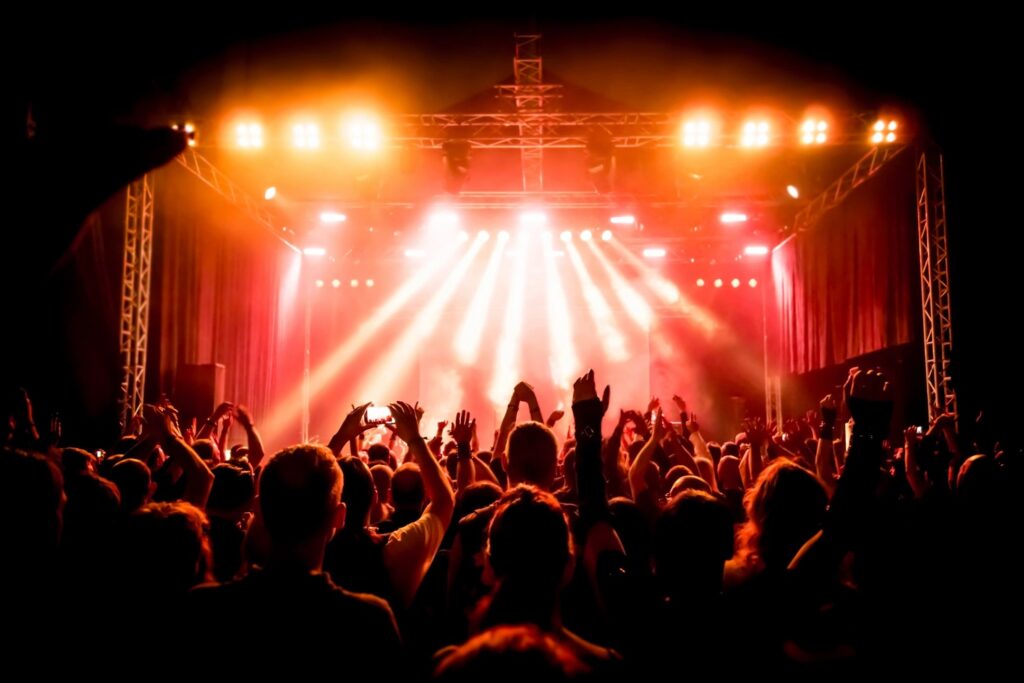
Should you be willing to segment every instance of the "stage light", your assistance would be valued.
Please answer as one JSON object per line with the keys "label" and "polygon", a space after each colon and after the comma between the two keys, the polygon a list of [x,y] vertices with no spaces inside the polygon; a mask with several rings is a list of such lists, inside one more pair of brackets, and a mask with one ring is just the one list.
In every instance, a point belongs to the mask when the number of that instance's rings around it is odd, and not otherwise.
{"label": "stage light", "polygon": [[264,195],[265,200],[269,201],[275,198],[277,194],[277,188],[274,186],[270,186],[265,190]]}
{"label": "stage light", "polygon": [[560,237],[561,241],[568,243],[572,240],[572,235],[571,231],[565,230],[560,233]]}
{"label": "stage light", "polygon": [[527,211],[520,214],[519,219],[520,225],[527,226],[536,226],[546,224],[548,219],[546,213],[539,211]]}
{"label": "stage light", "polygon": [[316,279],[318,280],[315,280],[315,286],[319,288],[325,287],[324,286],[324,280],[320,279]]}
{"label": "stage light", "polygon": [[364,283],[366,287],[371,288],[375,286],[375,281],[372,279],[367,279]]}
{"label": "stage light", "polygon": [[236,126],[236,145],[245,149],[263,148],[263,130],[261,124],[249,122],[250,123],[241,123]]}
{"label": "stage light", "polygon": [[292,142],[294,147],[300,149],[314,149],[320,147],[320,136],[319,127],[314,123],[307,122],[303,123],[295,124],[292,129]]}
{"label": "stage light", "polygon": [[802,123],[800,139],[801,143],[806,145],[817,144],[822,144],[826,142],[828,137],[828,122],[822,119],[808,118]]}
{"label": "stage light", "polygon": [[580,239],[584,242],[589,242],[592,238],[592,232],[589,230],[583,230],[580,234]]}
{"label": "stage light", "polygon": [[636,221],[635,216],[631,215],[618,215],[610,217],[610,223],[617,225],[633,225]]}
{"label": "stage light", "polygon": [[461,230],[458,234],[458,239],[460,242],[464,242],[468,240],[469,239],[469,235],[467,231],[463,230]]}
{"label": "stage light", "polygon": [[723,280],[720,278],[716,278],[713,283],[715,288],[721,288],[723,285]]}
{"label": "stage light", "polygon": [[693,147],[700,148],[707,147],[711,144],[712,132],[712,124],[709,120],[697,119],[685,121],[682,128],[682,142],[684,147]]}
{"label": "stage light", "polygon": [[791,184],[786,186],[787,193],[791,198],[795,199],[799,199],[800,195],[799,188]]}
{"label": "stage light", "polygon": [[626,348],[625,340],[616,323],[615,316],[601,290],[594,282],[592,277],[588,271],[578,250],[574,243],[569,243],[567,249],[571,264],[579,282],[582,293],[587,304],[588,311],[597,330],[597,336],[607,359],[618,362],[629,359],[629,354]]}
{"label": "stage light", "polygon": [[347,138],[351,147],[361,151],[373,151],[379,149],[382,143],[382,135],[379,123],[368,117],[356,117],[349,120],[345,127]]}
{"label": "stage light", "polygon": [[611,230],[604,230],[601,234],[601,240],[607,242],[612,239],[613,235]]}
{"label": "stage light", "polygon": [[403,252],[406,258],[416,259],[423,258],[424,254],[423,250],[417,249],[407,249]]}
{"label": "stage light", "polygon": [[188,146],[195,147],[197,143],[197,136],[196,129],[193,123],[189,122],[182,123],[173,123],[171,126],[172,130],[183,132]]}
{"label": "stage light", "polygon": [[357,279],[351,279],[349,283],[351,288],[357,288],[359,285],[359,280]]}
{"label": "stage light", "polygon": [[731,224],[747,222],[748,218],[747,214],[735,212],[725,212],[721,214],[720,219],[723,224]]}
{"label": "stage light", "polygon": [[655,247],[649,247],[643,249],[642,254],[645,258],[651,259],[664,258],[667,252],[665,248]]}
{"label": "stage light", "polygon": [[747,121],[743,126],[740,143],[743,147],[760,147],[767,146],[769,142],[770,125],[767,121],[761,120],[755,121]]}
{"label": "stage light", "polygon": [[704,279],[699,277],[696,281],[697,288],[698,287],[704,287],[706,283]]}
{"label": "stage light", "polygon": [[752,278],[748,281],[748,285],[752,288],[756,287],[758,283],[756,279]]}
{"label": "stage light", "polygon": [[500,230],[497,235],[499,242],[506,242],[510,236],[507,230]]}
{"label": "stage light", "polygon": [[769,254],[769,247],[762,245],[749,245],[744,248],[744,255],[751,256],[763,256]]}
{"label": "stage light", "polygon": [[326,250],[324,247],[316,246],[311,246],[305,247],[302,251],[305,256],[314,257],[321,257],[326,254]]}
{"label": "stage light", "polygon": [[341,280],[336,278],[337,279],[333,279],[331,283],[333,288],[339,288],[341,285]]}
{"label": "stage light", "polygon": [[320,214],[320,222],[332,224],[347,221],[347,218],[345,214],[332,211],[325,211]]}
{"label": "stage light", "polygon": [[738,278],[734,278],[733,280],[732,278],[731,284],[733,288],[737,288],[740,286],[741,282]]}
{"label": "stage light", "polygon": [[432,228],[437,228],[454,227],[458,225],[460,221],[458,213],[452,210],[437,210],[430,214],[427,225]]}
{"label": "stage light", "polygon": [[480,241],[485,242],[490,239],[490,234],[487,230],[482,230],[478,232],[477,237]]}
{"label": "stage light", "polygon": [[873,132],[870,139],[873,144],[892,143],[896,141],[897,137],[898,121],[890,119],[880,119],[873,125]]}

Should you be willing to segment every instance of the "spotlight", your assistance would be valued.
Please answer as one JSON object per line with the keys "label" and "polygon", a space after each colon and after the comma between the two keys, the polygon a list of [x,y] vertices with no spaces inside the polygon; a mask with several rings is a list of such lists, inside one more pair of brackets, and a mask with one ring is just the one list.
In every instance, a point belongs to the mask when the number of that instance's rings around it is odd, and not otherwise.
{"label": "spotlight", "polygon": [[459,224],[459,215],[455,211],[449,210],[439,210],[430,214],[428,221],[428,227],[453,227]]}
{"label": "spotlight", "polygon": [[745,147],[763,147],[768,145],[769,139],[770,126],[768,122],[763,120],[749,121],[744,124],[742,131],[740,144]]}
{"label": "spotlight", "polygon": [[367,117],[357,117],[350,120],[346,126],[347,138],[351,147],[363,151],[373,151],[379,149],[382,143],[382,135],[380,125],[374,120]]}
{"label": "spotlight", "polygon": [[334,279],[333,279],[331,283],[333,288],[339,288],[341,285],[341,280],[336,278]]}
{"label": "spotlight", "polygon": [[257,123],[241,123],[236,126],[236,145],[245,149],[263,148],[263,130],[261,125]]}
{"label": "spotlight", "polygon": [[737,288],[740,286],[741,282],[738,278],[735,278],[731,280],[731,284],[733,288]]}
{"label": "spotlight", "polygon": [[643,249],[642,254],[645,258],[654,259],[660,258],[664,258],[667,252],[665,248],[655,247],[649,247]]}
{"label": "spotlight", "polygon": [[723,287],[723,282],[721,278],[716,278],[714,281],[714,287],[719,288]]}
{"label": "spotlight", "polygon": [[560,237],[561,241],[568,243],[572,240],[572,235],[571,231],[565,230],[560,233]]}
{"label": "spotlight", "polygon": [[704,279],[699,277],[696,281],[697,288],[698,287],[704,287],[706,283]]}
{"label": "spotlight", "polygon": [[601,234],[601,240],[606,242],[611,241],[613,235],[611,230],[604,230]]}
{"label": "spotlight", "polygon": [[265,190],[264,195],[265,200],[269,201],[275,198],[277,194],[277,188],[274,186],[270,186]]}
{"label": "spotlight", "polygon": [[458,234],[458,239],[460,242],[464,242],[468,240],[469,239],[469,235],[467,231],[463,230],[461,230]]}
{"label": "spotlight", "polygon": [[731,224],[747,222],[748,218],[747,214],[735,212],[725,212],[721,214],[720,219],[723,224]]}
{"label": "spotlight", "polygon": [[193,123],[189,122],[183,123],[175,123],[171,125],[172,130],[183,132],[188,146],[195,147],[197,143],[197,136],[196,129]]}
{"label": "spotlight", "polygon": [[537,226],[546,224],[548,219],[547,215],[542,211],[525,211],[519,215],[519,224],[525,226]]}
{"label": "spotlight", "polygon": [[786,186],[787,193],[791,198],[795,199],[799,199],[800,195],[799,188],[791,184]]}
{"label": "spotlight", "polygon": [[828,135],[828,122],[822,119],[808,118],[802,122],[800,140],[803,145],[823,144],[827,141]]}
{"label": "spotlight", "polygon": [[315,280],[315,286],[318,288],[323,288],[325,283],[324,284],[324,280],[320,279],[316,279],[318,280]]}
{"label": "spotlight", "polygon": [[749,245],[744,248],[744,255],[751,256],[763,256],[769,254],[769,247],[762,245]]}
{"label": "spotlight", "polygon": [[708,120],[700,119],[686,120],[682,127],[682,143],[684,147],[704,148],[709,146],[711,142],[712,132],[712,123]]}
{"label": "spotlight", "polygon": [[326,250],[324,247],[314,246],[310,246],[308,247],[304,247],[302,251],[305,256],[314,257],[321,257],[326,254]]}
{"label": "spotlight", "polygon": [[357,288],[359,285],[359,280],[355,279],[351,279],[349,283],[351,288]]}
{"label": "spotlight", "polygon": [[631,215],[618,215],[610,217],[610,223],[618,225],[631,225],[635,224],[635,216]]}
{"label": "spotlight", "polygon": [[508,231],[504,230],[500,230],[497,235],[499,241],[504,242],[509,239],[509,235]]}
{"label": "spotlight", "polygon": [[758,283],[756,279],[752,278],[748,281],[748,285],[752,288],[756,287]]}
{"label": "spotlight", "polygon": [[367,279],[364,283],[366,287],[371,288],[375,286],[375,281],[372,279]]}
{"label": "spotlight", "polygon": [[319,128],[315,123],[303,123],[295,124],[292,129],[292,142],[294,147],[300,149],[314,149],[320,147],[320,137]]}
{"label": "spotlight", "polygon": [[334,224],[343,222],[347,220],[346,214],[332,211],[325,211],[320,213],[320,221],[324,223]]}
{"label": "spotlight", "polygon": [[588,229],[589,230],[584,230],[580,233],[580,237],[581,241],[588,242],[592,239],[592,232]]}
{"label": "spotlight", "polygon": [[890,119],[880,119],[873,125],[873,132],[870,139],[873,144],[892,143],[896,141],[897,137],[898,121]]}
{"label": "spotlight", "polygon": [[424,252],[419,249],[406,249],[404,253],[405,257],[413,259],[423,258]]}
{"label": "spotlight", "polygon": [[488,241],[490,237],[490,233],[486,230],[482,230],[478,232],[478,240],[482,242]]}

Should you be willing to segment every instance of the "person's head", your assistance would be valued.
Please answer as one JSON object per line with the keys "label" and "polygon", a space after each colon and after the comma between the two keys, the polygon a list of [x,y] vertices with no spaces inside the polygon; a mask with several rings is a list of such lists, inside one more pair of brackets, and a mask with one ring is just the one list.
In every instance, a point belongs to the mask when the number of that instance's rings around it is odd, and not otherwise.
{"label": "person's head", "polygon": [[215,442],[211,439],[206,438],[194,441],[191,445],[192,448],[200,458],[210,466],[221,460],[219,450]]}
{"label": "person's head", "polygon": [[479,683],[483,681],[566,681],[585,677],[590,670],[569,648],[553,636],[545,633],[535,626],[499,626],[483,632],[456,648],[443,659],[434,673],[434,679],[446,683]]}
{"label": "person's head", "polygon": [[386,465],[390,465],[391,457],[391,453],[388,447],[381,443],[377,443],[370,446],[367,450],[367,461],[372,465],[377,463],[381,463]]}
{"label": "person's head", "polygon": [[720,593],[724,566],[734,551],[734,536],[731,514],[724,504],[707,492],[687,490],[674,497],[659,515],[654,531],[654,551],[655,573],[666,595],[683,595],[689,591],[697,591],[706,598]]}
{"label": "person's head", "polygon": [[[633,566],[640,566],[648,563],[651,551],[651,535],[650,524],[640,507],[631,499],[624,497],[617,497],[609,500],[609,511],[611,515],[611,523],[625,550],[627,558],[638,561]],[[645,573],[649,574],[649,570],[644,569]]]}
{"label": "person's head", "polygon": [[664,479],[665,489],[670,490],[675,481],[684,476],[693,475],[694,473],[687,467],[683,465],[674,465],[666,473]]}
{"label": "person's head", "polygon": [[259,482],[259,506],[264,526],[272,547],[286,548],[316,541],[326,544],[335,529],[344,526],[345,506],[341,500],[344,478],[333,454],[326,447],[313,445],[300,445],[284,449],[269,459],[262,472]]}
{"label": "person's head", "polygon": [[208,524],[205,514],[191,504],[179,501],[172,503],[149,503],[131,515],[126,523],[123,550],[125,557],[124,574],[129,584],[146,595],[171,597],[184,594],[193,587],[208,580],[211,561],[208,533]]}
{"label": "person's head", "polygon": [[0,536],[3,540],[4,555],[11,560],[3,570],[22,570],[29,575],[36,569],[51,568],[47,565],[53,561],[61,534],[63,509],[65,501],[62,473],[53,462],[41,456],[5,448],[0,451]]}
{"label": "person's head", "polygon": [[117,487],[120,493],[121,505],[122,512],[127,514],[136,511],[146,503],[151,493],[152,480],[149,468],[142,462],[133,458],[123,458],[110,469],[110,478]]}
{"label": "person's head", "polygon": [[425,496],[424,486],[419,466],[414,463],[405,463],[398,468],[393,475],[391,484],[392,498],[396,510],[409,511],[420,511],[423,507]]}
{"label": "person's head", "polygon": [[69,447],[62,449],[61,456],[61,466],[63,475],[65,480],[69,480],[84,476],[96,474],[97,470],[97,459],[95,455],[82,449]]}
{"label": "person's head", "polygon": [[566,579],[572,556],[572,544],[565,515],[554,496],[534,486],[521,484],[505,493],[499,502],[489,528],[487,554],[490,566],[499,582],[506,581],[525,587],[537,588],[539,592],[554,590]]}
{"label": "person's head", "polygon": [[721,456],[728,456],[739,457],[740,455],[738,442],[734,441],[728,441],[721,445]]}
{"label": "person's head", "polygon": [[248,469],[229,463],[220,463],[213,468],[214,482],[206,508],[212,513],[228,517],[239,517],[244,513],[250,510],[255,494],[255,485],[253,475]]}
{"label": "person's head", "polygon": [[377,494],[377,498],[380,503],[387,504],[391,502],[391,489],[393,473],[391,467],[386,464],[376,464],[370,467],[370,471]]}
{"label": "person's head", "polygon": [[549,428],[538,422],[519,423],[510,433],[507,451],[509,485],[524,484],[532,484],[548,492],[553,488],[556,475],[558,448],[556,437]]}
{"label": "person's head", "polygon": [[668,498],[671,500],[680,494],[686,491],[699,491],[711,494],[712,491],[710,486],[703,478],[693,475],[688,475],[679,478],[673,484],[669,492]]}
{"label": "person's head", "polygon": [[743,496],[748,520],[741,534],[745,552],[753,554],[769,569],[780,570],[786,568],[798,550],[821,528],[828,500],[825,488],[815,474],[789,460],[779,458],[766,467],[760,474],[755,484]]}
{"label": "person's head", "polygon": [[743,491],[743,483],[740,471],[740,459],[734,456],[723,455],[718,462],[717,473],[720,489],[724,491],[732,490]]}
{"label": "person's head", "polygon": [[342,492],[342,500],[345,505],[347,522],[357,530],[366,527],[369,522],[371,509],[378,498],[371,470],[360,458],[352,456],[345,456],[337,460],[344,478],[344,488]]}
{"label": "person's head", "polygon": [[458,457],[454,453],[444,457],[443,462],[445,470],[452,481],[457,481],[458,463]]}
{"label": "person's head", "polygon": [[717,465],[720,461],[723,454],[722,451],[722,447],[717,443],[712,442],[707,444],[708,451],[712,458],[712,461]]}

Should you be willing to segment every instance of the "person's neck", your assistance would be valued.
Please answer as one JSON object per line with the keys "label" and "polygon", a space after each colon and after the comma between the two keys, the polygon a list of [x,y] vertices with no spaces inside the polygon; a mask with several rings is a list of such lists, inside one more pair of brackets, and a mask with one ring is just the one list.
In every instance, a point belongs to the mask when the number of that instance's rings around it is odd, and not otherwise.
{"label": "person's neck", "polygon": [[315,573],[321,571],[324,559],[326,542],[322,537],[317,537],[298,544],[282,546],[273,544],[267,564],[267,569],[279,569]]}

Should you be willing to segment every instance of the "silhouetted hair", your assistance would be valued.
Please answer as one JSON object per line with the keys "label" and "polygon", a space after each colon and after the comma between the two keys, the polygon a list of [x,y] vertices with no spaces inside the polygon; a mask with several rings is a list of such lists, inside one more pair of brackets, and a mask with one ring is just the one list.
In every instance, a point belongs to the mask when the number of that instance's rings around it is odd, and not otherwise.
{"label": "silhouetted hair", "polygon": [[224,512],[234,511],[242,507],[248,507],[251,503],[255,493],[255,485],[253,475],[248,469],[229,463],[221,463],[213,467],[214,481],[207,505],[208,509]]}
{"label": "silhouetted hair", "polygon": [[330,523],[335,508],[341,497],[344,479],[333,454],[326,447],[313,445],[300,445],[287,448],[275,454],[264,467],[259,483],[259,504],[265,526],[272,542],[290,544],[309,540]]}
{"label": "silhouetted hair", "polygon": [[557,440],[553,432],[543,424],[536,422],[519,423],[512,431],[508,440],[508,474],[510,482],[533,484],[545,490],[551,490],[556,476],[558,448]]}
{"label": "silhouetted hair", "polygon": [[342,493],[342,500],[346,505],[346,519],[357,528],[366,525],[375,492],[375,485],[369,468],[361,459],[351,456],[346,456],[338,460],[345,483]]}
{"label": "silhouetted hair", "polygon": [[418,465],[414,463],[405,463],[396,470],[392,478],[392,499],[396,508],[411,509],[422,509],[425,495],[421,472]]}
{"label": "silhouetted hair", "polygon": [[489,527],[488,553],[495,575],[500,579],[510,579],[518,583],[528,582],[542,585],[557,585],[560,580],[571,557],[572,550],[567,521],[558,501],[551,494],[529,485],[520,485],[504,494]]}
{"label": "silhouetted hair", "polygon": [[457,648],[443,659],[434,674],[435,680],[451,683],[482,683],[491,681],[520,683],[573,680],[588,673],[589,669],[569,648],[534,626],[499,626],[483,632]]}
{"label": "silhouetted hair", "polygon": [[142,462],[133,458],[123,458],[110,469],[110,478],[117,487],[120,493],[122,513],[131,513],[137,510],[147,501],[152,480],[149,468]]}

